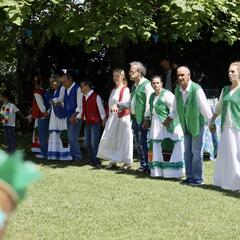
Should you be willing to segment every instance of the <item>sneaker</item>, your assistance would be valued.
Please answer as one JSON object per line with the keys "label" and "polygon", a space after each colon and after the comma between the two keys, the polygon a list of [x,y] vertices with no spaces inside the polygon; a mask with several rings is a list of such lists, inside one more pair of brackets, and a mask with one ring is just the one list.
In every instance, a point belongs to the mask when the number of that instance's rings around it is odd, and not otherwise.
{"label": "sneaker", "polygon": [[148,168],[146,167],[140,166],[137,170],[138,172],[143,173],[148,172]]}
{"label": "sneaker", "polygon": [[196,180],[194,178],[190,184],[192,186],[199,186],[204,184],[203,180]]}
{"label": "sneaker", "polygon": [[117,166],[115,162],[110,162],[106,167],[106,169],[111,169],[116,167]]}
{"label": "sneaker", "polygon": [[188,185],[192,183],[193,179],[187,178],[183,180],[180,182],[182,185]]}
{"label": "sneaker", "polygon": [[121,169],[126,170],[130,169],[131,168],[131,164],[126,163],[122,165],[121,168]]}
{"label": "sneaker", "polygon": [[43,155],[39,154],[35,155],[35,157],[39,159],[43,159],[45,157]]}
{"label": "sneaker", "polygon": [[91,165],[94,167],[92,168],[100,169],[101,168],[101,164],[99,163]]}

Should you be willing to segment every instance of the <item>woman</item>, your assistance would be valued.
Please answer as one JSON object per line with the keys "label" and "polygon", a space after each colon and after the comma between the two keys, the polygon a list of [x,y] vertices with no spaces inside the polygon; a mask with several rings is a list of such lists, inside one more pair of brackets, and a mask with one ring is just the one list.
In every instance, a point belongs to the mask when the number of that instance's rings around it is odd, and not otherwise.
{"label": "woman", "polygon": [[130,113],[129,109],[124,110],[120,112],[117,106],[118,103],[129,102],[130,96],[130,92],[128,87],[124,84],[125,80],[125,72],[121,69],[115,69],[113,72],[113,79],[115,83],[116,87],[112,91],[108,102],[109,110],[109,116],[102,136],[99,145],[97,157],[108,160],[111,162],[107,165],[107,169],[109,169],[116,166],[117,163],[124,163],[122,167],[124,169],[130,169],[133,159],[133,138],[131,126]]}
{"label": "woman", "polygon": [[58,76],[51,76],[49,82],[50,80],[50,85],[53,90],[54,90],[53,97],[50,101],[50,103],[52,106],[50,112],[49,130],[48,153],[48,159],[51,160],[72,160],[72,158],[70,154],[70,150],[68,144],[64,144],[67,142],[65,142],[67,138],[67,128],[66,119],[64,114],[62,102],[63,102],[65,89],[61,84],[60,77]]}
{"label": "woman", "polygon": [[[151,173],[151,177],[178,178],[182,177],[184,174],[184,152],[183,133],[178,119],[173,121],[167,129],[163,124],[162,124],[167,117],[172,108],[174,100],[174,95],[169,91],[161,87],[163,84],[160,76],[154,76],[152,79],[152,86],[155,91],[151,96],[149,101],[150,105],[150,112],[151,120],[150,135],[149,158],[149,166]],[[169,148],[173,148],[171,156],[170,161],[164,161],[162,151],[164,149],[164,145]]]}
{"label": "woman", "polygon": [[225,86],[222,91],[220,95],[219,101],[214,112],[211,122],[210,128],[213,132],[216,128],[214,122],[217,116],[221,113],[221,130],[222,130],[216,162],[215,167],[213,182],[213,184],[227,190],[237,191],[240,190],[240,62],[234,62],[230,64],[228,72],[229,79],[232,85],[228,86]]}
{"label": "woman", "polygon": [[[32,147],[34,150],[34,148],[39,146],[40,148],[40,154],[35,155],[35,157],[40,158],[47,158],[48,142],[48,126],[49,124],[47,106],[45,97],[45,93],[42,87],[42,80],[41,76],[36,76],[35,75],[34,80],[35,87],[33,92],[34,94],[32,105],[32,119],[35,120]],[[39,140],[39,144],[38,146],[38,142]]]}

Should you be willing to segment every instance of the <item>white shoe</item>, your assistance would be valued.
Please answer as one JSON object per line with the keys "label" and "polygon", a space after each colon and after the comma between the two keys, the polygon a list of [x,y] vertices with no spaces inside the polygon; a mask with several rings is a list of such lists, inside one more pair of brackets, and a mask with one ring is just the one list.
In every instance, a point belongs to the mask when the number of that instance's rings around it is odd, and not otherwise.
{"label": "white shoe", "polygon": [[39,159],[45,158],[44,157],[44,156],[40,154],[35,155],[35,157]]}

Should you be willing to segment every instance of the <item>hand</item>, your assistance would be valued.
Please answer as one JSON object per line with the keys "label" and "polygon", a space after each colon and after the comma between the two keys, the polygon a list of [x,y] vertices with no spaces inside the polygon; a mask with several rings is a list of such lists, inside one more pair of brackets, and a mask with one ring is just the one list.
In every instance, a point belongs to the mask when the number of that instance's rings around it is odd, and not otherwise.
{"label": "hand", "polygon": [[55,104],[55,102],[51,99],[49,102],[49,104],[54,106]]}
{"label": "hand", "polygon": [[32,115],[28,115],[27,117],[26,115],[26,119],[30,124],[32,121]]}
{"label": "hand", "polygon": [[141,125],[143,129],[148,129],[150,125],[149,122],[150,121],[145,119],[142,124],[143,125]]}
{"label": "hand", "polygon": [[210,123],[209,128],[209,129],[211,133],[215,133],[216,131],[216,127],[215,123]]}
{"label": "hand", "polygon": [[106,118],[102,120],[102,127],[105,127],[107,119],[108,118]]}
{"label": "hand", "polygon": [[115,103],[115,106],[114,104],[110,110],[112,113],[117,113],[119,109]]}
{"label": "hand", "polygon": [[169,116],[163,121],[163,123],[162,124],[166,127],[168,128],[172,120]]}
{"label": "hand", "polygon": [[72,116],[70,119],[70,121],[72,124],[76,124],[77,122],[77,120],[76,116]]}
{"label": "hand", "polygon": [[43,113],[44,118],[45,117],[48,117],[49,115],[49,113],[47,111]]}

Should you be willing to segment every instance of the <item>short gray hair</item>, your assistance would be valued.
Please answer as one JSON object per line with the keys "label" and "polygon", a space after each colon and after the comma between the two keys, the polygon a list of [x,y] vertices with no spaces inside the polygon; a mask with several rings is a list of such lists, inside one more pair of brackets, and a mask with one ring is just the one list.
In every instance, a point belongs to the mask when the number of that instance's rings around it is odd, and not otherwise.
{"label": "short gray hair", "polygon": [[137,61],[132,61],[134,62],[130,62],[130,66],[137,66],[137,70],[140,72],[143,77],[146,75],[146,68],[142,63]]}

